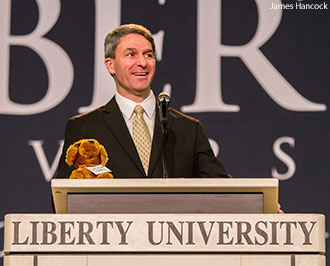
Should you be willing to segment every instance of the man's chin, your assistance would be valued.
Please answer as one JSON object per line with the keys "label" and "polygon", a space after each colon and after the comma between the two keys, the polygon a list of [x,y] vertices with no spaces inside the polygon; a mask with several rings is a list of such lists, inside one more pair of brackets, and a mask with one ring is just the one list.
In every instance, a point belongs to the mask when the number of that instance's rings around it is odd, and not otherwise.
{"label": "man's chin", "polygon": [[149,96],[151,90],[149,89],[151,88],[146,88],[142,89],[136,89],[135,91],[137,96],[140,96],[145,97]]}
{"label": "man's chin", "polygon": [[134,91],[140,94],[144,94],[150,92],[150,85],[149,87],[141,86],[137,86],[133,88]]}
{"label": "man's chin", "polygon": [[137,97],[141,98],[145,98],[149,96],[151,90],[150,86],[146,87],[147,86],[140,86],[143,84],[139,84],[141,85],[128,87],[122,86],[117,86],[117,89],[118,93],[127,98],[131,99]]}

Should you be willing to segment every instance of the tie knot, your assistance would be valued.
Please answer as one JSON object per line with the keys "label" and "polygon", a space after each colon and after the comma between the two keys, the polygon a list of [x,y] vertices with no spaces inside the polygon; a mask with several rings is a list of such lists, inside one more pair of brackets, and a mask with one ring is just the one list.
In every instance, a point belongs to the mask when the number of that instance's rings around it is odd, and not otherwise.
{"label": "tie knot", "polygon": [[135,113],[138,115],[143,114],[144,110],[144,108],[140,105],[136,105],[134,110],[134,114]]}

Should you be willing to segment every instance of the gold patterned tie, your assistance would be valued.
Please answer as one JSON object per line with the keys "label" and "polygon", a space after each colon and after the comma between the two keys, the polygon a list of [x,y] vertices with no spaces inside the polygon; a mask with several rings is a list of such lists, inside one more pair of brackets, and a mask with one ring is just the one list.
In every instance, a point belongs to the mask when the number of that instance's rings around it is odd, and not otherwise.
{"label": "gold patterned tie", "polygon": [[135,145],[146,174],[148,174],[148,170],[150,157],[151,145],[151,138],[149,130],[145,121],[143,117],[144,110],[142,106],[140,105],[136,105],[134,112],[136,114],[133,120],[133,125],[132,134]]}

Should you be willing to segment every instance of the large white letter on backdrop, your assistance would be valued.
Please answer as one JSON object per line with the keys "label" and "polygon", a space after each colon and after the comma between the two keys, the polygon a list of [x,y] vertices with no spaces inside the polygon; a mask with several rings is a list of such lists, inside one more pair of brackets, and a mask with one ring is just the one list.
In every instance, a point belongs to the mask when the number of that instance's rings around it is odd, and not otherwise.
{"label": "large white letter on backdrop", "polygon": [[53,178],[56,172],[58,164],[59,164],[61,154],[63,149],[64,142],[65,141],[61,140],[58,142],[59,146],[56,154],[54,159],[53,159],[52,163],[48,163],[47,157],[43,148],[43,145],[44,141],[42,140],[28,140],[28,145],[32,146],[33,149],[35,153],[40,166],[44,177],[47,182],[50,182],[52,178]]}
{"label": "large white letter on backdrop", "polygon": [[275,167],[272,168],[271,173],[272,177],[277,178],[280,180],[286,180],[291,178],[295,173],[296,169],[296,165],[294,160],[287,154],[281,149],[281,145],[285,143],[289,144],[291,148],[294,148],[295,144],[295,139],[291,137],[281,137],[274,142],[273,147],[273,151],[276,156],[286,165],[288,169],[287,172],[283,173],[279,173]]}
{"label": "large white letter on backdrop", "polygon": [[[80,107],[78,110],[79,113],[87,112],[104,104],[113,96],[116,90],[115,84],[110,74],[108,73],[104,64],[104,38],[109,32],[121,24],[121,0],[99,0],[95,2],[95,16],[96,20],[95,25],[95,50],[94,73],[94,79],[93,98],[91,104],[88,106]],[[164,34],[165,34],[163,30],[161,30],[154,35],[155,42],[157,47],[157,52],[156,57],[157,61],[161,61],[162,57],[162,50]]]}
{"label": "large white letter on backdrop", "polygon": [[[43,37],[55,24],[60,14],[61,5],[59,0],[46,1],[36,0],[39,11],[39,16],[38,23],[34,31],[26,35],[18,35],[14,36],[10,35],[11,9],[11,0],[2,0],[0,3],[0,77],[0,114],[21,115],[29,115],[44,112],[58,105],[69,93],[73,82],[74,74],[72,63],[65,51],[58,45],[52,41]],[[9,97],[9,71],[10,45],[25,46],[35,51],[42,59],[46,67],[48,74],[48,84],[47,92],[43,98],[38,102],[30,104],[19,104],[12,101]],[[19,75],[16,72],[12,75]]]}
{"label": "large white letter on backdrop", "polygon": [[[270,9],[270,1],[259,0],[255,0],[257,6],[259,19],[255,36],[246,45],[238,46],[222,45],[221,39],[221,0],[198,0],[197,37],[197,79],[195,100],[193,104],[181,107],[181,110],[185,112],[238,112],[240,109],[238,105],[230,105],[223,102],[220,74],[221,72],[220,57],[239,57],[245,64],[257,80],[268,95],[280,106],[285,109],[292,111],[326,111],[326,105],[311,102],[298,93],[292,86],[278,71],[264,55],[259,48],[266,42],[267,42],[276,31],[280,23],[282,15],[282,9],[274,10]],[[273,0],[273,4],[281,4],[281,0]]]}
{"label": "large white letter on backdrop", "polygon": [[78,110],[79,113],[87,112],[106,103],[114,94],[116,90],[114,81],[110,74],[108,73],[104,64],[104,39],[107,34],[112,30],[120,25],[121,19],[120,15],[121,13],[121,0],[95,0],[95,49],[94,72],[94,79],[93,98],[91,103],[89,106],[81,107]]}

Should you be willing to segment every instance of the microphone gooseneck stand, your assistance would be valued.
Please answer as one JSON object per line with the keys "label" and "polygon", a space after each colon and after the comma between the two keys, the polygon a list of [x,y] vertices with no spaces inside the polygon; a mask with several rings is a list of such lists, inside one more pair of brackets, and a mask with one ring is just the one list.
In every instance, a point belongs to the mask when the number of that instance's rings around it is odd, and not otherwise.
{"label": "microphone gooseneck stand", "polygon": [[168,131],[167,127],[168,119],[168,112],[169,104],[171,99],[169,95],[165,92],[161,92],[158,97],[157,99],[159,111],[159,115],[161,127],[162,135],[162,160],[163,178],[168,178],[168,173],[167,154],[167,145]]}
{"label": "microphone gooseneck stand", "polygon": [[167,127],[167,119],[162,121],[161,120],[162,136],[162,164],[163,174],[163,178],[168,178],[167,160],[167,132],[168,134]]}

